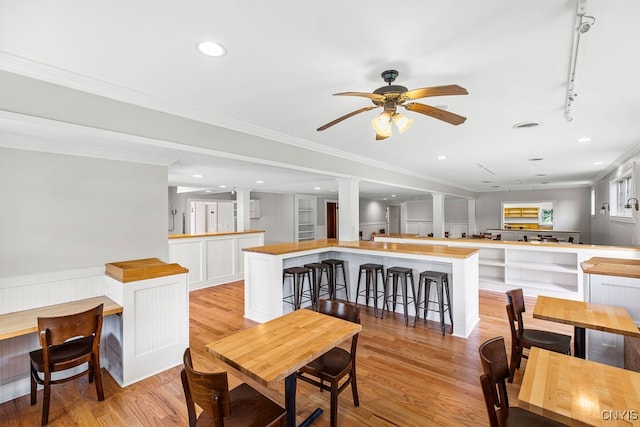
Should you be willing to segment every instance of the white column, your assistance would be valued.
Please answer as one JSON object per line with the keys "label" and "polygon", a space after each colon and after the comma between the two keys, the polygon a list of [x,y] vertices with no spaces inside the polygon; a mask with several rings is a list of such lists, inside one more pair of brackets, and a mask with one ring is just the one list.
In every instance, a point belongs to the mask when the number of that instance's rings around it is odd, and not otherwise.
{"label": "white column", "polygon": [[236,188],[236,213],[237,217],[236,222],[236,231],[245,231],[250,229],[250,189],[244,188]]}
{"label": "white column", "polygon": [[339,193],[338,209],[339,217],[339,225],[338,236],[339,240],[348,241],[355,241],[359,240],[359,185],[360,179],[354,178],[337,178]]}
{"label": "white column", "polygon": [[432,210],[433,208],[433,229],[434,237],[444,237],[445,227],[445,220],[444,197],[444,193],[432,193],[433,203]]}
{"label": "white column", "polygon": [[476,199],[468,199],[468,223],[467,234],[477,234],[476,215]]}

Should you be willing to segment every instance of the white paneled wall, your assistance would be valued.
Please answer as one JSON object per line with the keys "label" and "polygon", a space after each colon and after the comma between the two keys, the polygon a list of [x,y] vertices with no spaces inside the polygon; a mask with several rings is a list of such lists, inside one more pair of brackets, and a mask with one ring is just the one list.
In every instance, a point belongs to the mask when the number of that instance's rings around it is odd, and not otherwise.
{"label": "white paneled wall", "polygon": [[190,290],[240,280],[244,277],[244,266],[243,249],[247,247],[260,246],[264,245],[264,232],[259,231],[247,233],[234,233],[169,239],[169,262],[179,264],[189,270],[189,284]]}
{"label": "white paneled wall", "polygon": [[0,278],[0,314],[18,311],[66,302],[104,295],[104,274],[105,266],[92,268],[35,275]]}

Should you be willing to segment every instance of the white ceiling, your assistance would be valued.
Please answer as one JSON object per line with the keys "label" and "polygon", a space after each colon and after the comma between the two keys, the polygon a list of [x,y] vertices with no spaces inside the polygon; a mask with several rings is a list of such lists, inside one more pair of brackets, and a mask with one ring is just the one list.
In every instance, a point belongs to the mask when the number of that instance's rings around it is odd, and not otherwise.
{"label": "white ceiling", "polygon": [[[471,192],[588,186],[638,150],[640,140],[636,122],[640,109],[640,67],[635,30],[640,17],[640,3],[636,0],[589,0],[585,11],[596,18],[593,28],[581,37],[575,80],[576,99],[571,106],[572,121],[565,120],[564,112],[577,5],[576,0],[453,0],[447,1],[415,0],[393,3],[371,0],[307,2],[295,1],[129,1],[89,2],[85,0],[31,1],[0,0],[0,69],[21,75],[283,142],[281,149],[300,146],[350,159]],[[13,113],[1,103],[0,146],[44,150],[169,165],[169,183],[225,191],[238,186],[264,191],[334,194],[338,186],[331,171],[300,169],[261,159],[226,155],[224,150],[206,150],[50,121]],[[338,91],[370,92],[384,84],[379,74],[388,68],[400,71],[396,83],[410,88],[455,84],[465,87],[470,95],[428,98],[420,101],[468,117],[465,123],[457,127],[417,113],[405,112],[416,120],[409,131],[378,142],[369,122],[380,110],[362,113],[319,133],[316,128],[344,114],[371,104],[366,98],[331,96]],[[364,197],[422,197],[429,188],[418,185],[393,188],[388,181],[368,178],[360,187]],[[207,39],[221,42],[229,51],[223,58],[207,58],[196,51],[196,43]],[[532,121],[542,122],[537,128],[515,129],[513,124]],[[36,91],[26,100],[36,106],[39,95]],[[589,143],[576,142],[581,137],[592,137]]]}

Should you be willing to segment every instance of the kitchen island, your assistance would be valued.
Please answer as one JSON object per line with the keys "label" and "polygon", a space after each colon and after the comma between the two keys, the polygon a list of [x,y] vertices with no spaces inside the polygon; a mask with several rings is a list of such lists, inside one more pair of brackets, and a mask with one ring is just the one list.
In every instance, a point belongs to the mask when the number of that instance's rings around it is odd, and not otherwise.
{"label": "kitchen island", "polygon": [[[477,324],[479,319],[478,295],[479,259],[478,250],[474,248],[454,248],[438,245],[423,245],[404,243],[387,243],[367,241],[340,241],[333,239],[319,240],[244,248],[245,286],[245,317],[260,322],[264,322],[280,316],[290,310],[290,306],[283,304],[283,293],[282,272],[284,268],[298,266],[331,258],[339,258],[346,262],[351,301],[355,299],[359,265],[366,263],[379,263],[386,267],[397,266],[413,268],[416,281],[421,271],[430,270],[449,273],[451,290],[451,301],[454,324],[453,335],[466,338]],[[410,316],[415,314],[414,307],[410,307]],[[397,310],[403,310],[400,304]]]}

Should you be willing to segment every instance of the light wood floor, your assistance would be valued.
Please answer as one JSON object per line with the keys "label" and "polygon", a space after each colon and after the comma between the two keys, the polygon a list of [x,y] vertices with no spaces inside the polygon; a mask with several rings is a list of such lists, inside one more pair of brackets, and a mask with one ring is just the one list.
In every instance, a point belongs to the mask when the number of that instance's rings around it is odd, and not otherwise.
{"label": "light wood floor", "polygon": [[[480,322],[468,339],[440,335],[439,324],[420,321],[415,329],[404,325],[402,315],[392,314],[382,320],[374,317],[372,308],[362,308],[362,330],[359,340],[357,361],[360,408],[353,407],[350,390],[344,390],[339,399],[339,424],[346,426],[476,426],[488,424],[479,382],[481,368],[477,348],[486,339],[500,335],[505,337],[509,351],[510,341],[505,309],[506,297],[501,293],[480,291]],[[106,399],[102,403],[96,400],[95,388],[87,383],[86,377],[53,387],[49,426],[186,426],[186,412],[180,379],[180,367],[176,367],[123,389],[103,369],[103,377]],[[237,282],[190,292],[190,344],[196,368],[203,371],[228,370],[230,386],[234,387],[242,381],[249,382],[283,406],[283,383],[272,389],[265,389],[212,358],[204,349],[206,344],[255,324],[243,318],[243,282]],[[37,405],[30,406],[28,395],[0,405],[0,426],[39,426],[41,411],[41,391]],[[313,425],[320,427],[328,426],[329,394],[318,390],[307,383],[298,382],[297,411],[299,421],[319,406],[326,411]],[[572,334],[571,327],[531,319],[535,299],[527,299],[526,325]],[[511,405],[516,405],[523,369],[521,369],[509,389]]]}

